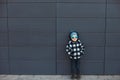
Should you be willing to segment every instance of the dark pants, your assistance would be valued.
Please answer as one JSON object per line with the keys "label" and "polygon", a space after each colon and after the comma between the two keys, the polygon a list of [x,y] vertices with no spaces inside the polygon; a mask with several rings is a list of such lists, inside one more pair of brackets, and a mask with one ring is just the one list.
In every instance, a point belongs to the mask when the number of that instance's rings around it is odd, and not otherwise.
{"label": "dark pants", "polygon": [[78,59],[74,60],[73,58],[71,61],[71,73],[72,75],[76,74],[79,75],[80,73],[80,60]]}

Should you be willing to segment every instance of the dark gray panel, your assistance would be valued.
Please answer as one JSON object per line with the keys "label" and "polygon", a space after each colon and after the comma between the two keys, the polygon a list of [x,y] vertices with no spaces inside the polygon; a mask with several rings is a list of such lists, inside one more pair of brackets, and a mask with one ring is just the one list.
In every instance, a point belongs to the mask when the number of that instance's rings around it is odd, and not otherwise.
{"label": "dark gray panel", "polygon": [[[85,47],[85,52],[86,56],[85,54],[82,58],[83,60],[87,60],[90,61],[88,60],[102,61],[104,60],[104,47]],[[68,60],[69,58],[66,52],[65,51],[65,47],[61,45],[62,46],[57,46],[57,60]]]}
{"label": "dark gray panel", "polygon": [[40,32],[38,31],[34,32],[36,31],[32,32],[33,31],[29,32],[20,31],[18,32],[10,32],[9,35],[10,46],[54,46],[55,44],[55,37],[54,32],[50,33],[50,34],[46,32]]}
{"label": "dark gray panel", "polygon": [[[10,40],[10,45],[15,46],[13,45],[26,46],[42,46],[40,45],[45,46],[54,46],[55,44],[55,19],[53,18],[28,18],[30,19],[26,18],[19,18],[21,19],[15,18],[10,18],[9,21],[9,28],[10,34],[9,32]],[[48,40],[49,39],[51,40]]]}
{"label": "dark gray panel", "polygon": [[7,60],[8,58],[8,47],[0,47],[0,61],[2,59],[3,61],[3,59]]}
{"label": "dark gray panel", "polygon": [[0,47],[7,47],[8,45],[8,33],[4,32],[5,33],[0,33]]}
{"label": "dark gray panel", "polygon": [[11,61],[11,74],[28,74],[26,75],[31,74],[40,74],[38,75],[42,74],[47,75],[49,74],[50,75],[55,74],[56,70],[55,72],[56,66],[55,65],[55,61],[47,60],[48,61],[44,60],[46,61]]}
{"label": "dark gray panel", "polygon": [[105,0],[56,0],[59,2],[105,2]]}
{"label": "dark gray panel", "polygon": [[86,55],[82,57],[83,60],[87,60],[90,61],[88,60],[100,61],[104,61],[104,47],[86,47],[85,49],[85,53]]}
{"label": "dark gray panel", "polygon": [[93,74],[97,75],[102,74],[103,76],[103,71],[104,65],[103,67],[103,62],[81,62],[80,66],[81,64],[80,68],[81,66],[80,70],[81,68],[81,73],[84,74],[90,74],[95,75]]}
{"label": "dark gray panel", "polygon": [[[104,33],[80,33],[79,36],[80,34],[80,38],[82,42],[83,42],[85,46],[104,46]],[[69,32],[65,33],[59,33],[57,34],[58,38],[57,36],[58,47],[59,46],[64,44],[64,47],[66,43],[67,45],[67,40],[69,39],[68,34]]]}
{"label": "dark gray panel", "polygon": [[120,19],[107,19],[107,32],[120,32]]}
{"label": "dark gray panel", "polygon": [[7,9],[6,4],[0,4],[0,17],[7,17]]}
{"label": "dark gray panel", "polygon": [[120,3],[120,0],[107,0],[108,3]]}
{"label": "dark gray panel", "polygon": [[104,19],[94,18],[58,18],[57,21],[57,32],[67,32],[65,31],[69,32],[68,31],[76,30],[80,32],[104,32],[105,30],[105,20]]}
{"label": "dark gray panel", "polygon": [[21,31],[32,32],[30,31],[35,32],[37,31],[45,33],[46,31],[47,34],[52,33],[56,32],[55,31],[55,18],[11,18],[7,19],[10,21],[8,21],[9,31]]}
{"label": "dark gray panel", "polygon": [[28,3],[30,4],[26,3],[13,4],[15,3],[11,4],[13,3],[9,4],[8,5],[8,16],[11,17],[55,17],[55,11],[56,7],[55,9],[56,4],[54,3]]}
{"label": "dark gray panel", "polygon": [[6,0],[0,0],[0,6],[1,4],[2,3],[6,3]]}
{"label": "dark gray panel", "polygon": [[105,17],[105,4],[85,4],[81,3],[83,4],[68,3],[58,3],[57,9],[58,17]]}
{"label": "dark gray panel", "polygon": [[8,0],[8,2],[56,2],[56,0]]}
{"label": "dark gray panel", "polygon": [[120,11],[119,8],[120,10],[120,5],[118,4],[108,4],[107,9],[107,17],[120,17]]}
{"label": "dark gray panel", "polygon": [[46,61],[50,61],[48,60],[53,61],[55,60],[55,47],[50,47],[44,46],[46,47],[40,46],[42,47],[10,47],[10,58],[14,60],[40,60],[44,62],[44,60]]}
{"label": "dark gray panel", "polygon": [[8,61],[6,60],[0,60],[0,74],[8,74],[9,72],[9,68]]}
{"label": "dark gray panel", "polygon": [[118,60],[119,62],[120,58],[119,56],[120,56],[119,52],[120,54],[120,47],[106,47],[106,54],[105,58],[106,56],[106,61],[111,61],[116,60],[117,61]]}
{"label": "dark gray panel", "polygon": [[105,65],[105,74],[110,74],[108,75],[112,74],[113,76],[113,74],[118,75],[120,74],[120,62],[118,61],[107,61]]}
{"label": "dark gray panel", "polygon": [[65,50],[65,45],[57,45],[57,60],[68,60],[69,58]]}
{"label": "dark gray panel", "polygon": [[109,46],[120,46],[120,33],[107,33],[106,36],[106,45]]}
{"label": "dark gray panel", "polygon": [[[103,74],[103,63],[101,62],[82,62],[81,60],[80,67],[80,73],[83,74],[88,75],[89,74],[93,74],[91,75],[96,74]],[[68,61],[58,61],[57,64],[57,74],[70,74],[70,69],[71,65],[70,67],[70,62]]]}
{"label": "dark gray panel", "polygon": [[71,73],[70,62],[71,61],[66,60],[68,61],[63,61],[65,60],[61,61],[57,61],[57,74],[61,75],[70,74]]}
{"label": "dark gray panel", "polygon": [[0,18],[0,32],[7,32],[7,19],[5,18]]}

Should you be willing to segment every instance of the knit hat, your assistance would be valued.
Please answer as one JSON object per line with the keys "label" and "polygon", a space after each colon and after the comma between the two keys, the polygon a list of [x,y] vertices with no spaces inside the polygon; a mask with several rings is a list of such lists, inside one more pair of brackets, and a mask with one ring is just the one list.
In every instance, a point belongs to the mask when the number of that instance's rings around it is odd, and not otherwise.
{"label": "knit hat", "polygon": [[75,31],[74,31],[70,33],[70,38],[72,39],[73,38],[77,38],[78,40],[78,33]]}

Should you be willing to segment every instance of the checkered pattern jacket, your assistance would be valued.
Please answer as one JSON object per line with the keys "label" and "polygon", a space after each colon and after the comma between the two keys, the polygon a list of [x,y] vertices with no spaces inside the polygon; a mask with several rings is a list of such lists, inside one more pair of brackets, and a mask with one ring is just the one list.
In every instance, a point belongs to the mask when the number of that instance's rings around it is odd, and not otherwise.
{"label": "checkered pattern jacket", "polygon": [[75,41],[77,42],[69,41],[69,42],[66,46],[66,51],[69,56],[70,59],[80,59],[80,58],[84,53],[84,47],[80,40]]}

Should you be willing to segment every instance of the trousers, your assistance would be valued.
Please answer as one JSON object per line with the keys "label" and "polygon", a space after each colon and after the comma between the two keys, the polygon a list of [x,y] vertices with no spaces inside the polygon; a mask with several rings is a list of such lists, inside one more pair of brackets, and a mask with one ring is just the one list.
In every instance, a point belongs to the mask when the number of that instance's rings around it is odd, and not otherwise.
{"label": "trousers", "polygon": [[78,59],[71,59],[71,73],[72,75],[75,74],[79,75],[80,73],[80,60]]}

